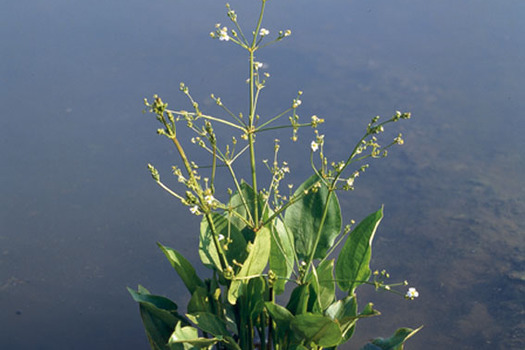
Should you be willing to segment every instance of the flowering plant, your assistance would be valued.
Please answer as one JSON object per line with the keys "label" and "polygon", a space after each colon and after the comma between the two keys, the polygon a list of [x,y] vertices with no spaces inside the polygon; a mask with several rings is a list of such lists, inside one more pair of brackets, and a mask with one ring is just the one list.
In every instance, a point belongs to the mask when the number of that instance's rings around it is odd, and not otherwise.
{"label": "flowering plant", "polygon": [[[176,250],[160,244],[161,249],[182,280],[191,295],[185,315],[180,313],[176,304],[165,297],[152,294],[142,286],[129,292],[139,304],[146,332],[152,349],[301,349],[333,349],[351,339],[358,319],[379,315],[370,302],[359,312],[356,291],[361,284],[372,284],[375,288],[403,294],[393,288],[408,283],[386,284],[387,272],[371,272],[370,265],[372,241],[383,215],[383,207],[356,224],[352,221],[344,227],[337,192],[354,189],[354,180],[369,166],[363,160],[386,156],[387,148],[404,143],[400,135],[385,146],[378,144],[378,136],[387,124],[410,118],[410,113],[396,112],[389,120],[379,122],[379,117],[374,117],[346,159],[338,162],[329,162],[323,151],[325,140],[317,128],[325,120],[313,115],[307,123],[300,123],[297,110],[301,104],[301,91],[291,102],[290,106],[276,116],[263,120],[256,114],[259,97],[269,75],[262,72],[263,65],[256,60],[255,53],[262,48],[288,37],[292,31],[280,31],[273,40],[269,40],[270,31],[261,26],[267,0],[262,0],[259,18],[251,35],[245,35],[237,21],[237,15],[227,4],[227,14],[236,29],[231,30],[218,24],[210,37],[240,46],[249,53],[249,109],[246,116],[231,112],[217,96],[211,95],[216,104],[224,110],[226,118],[204,114],[191,95],[187,86],[181,83],[180,89],[190,100],[192,111],[170,109],[158,96],[144,103],[162,125],[158,132],[173,143],[182,161],[182,167],[173,167],[173,172],[185,189],[183,194],[174,191],[161,181],[159,173],[152,165],[147,165],[154,180],[189,209],[192,214],[201,216],[199,254],[202,263],[212,271],[211,276],[204,279],[198,276],[192,264]],[[267,130],[291,128],[293,141],[297,140],[298,128],[312,127],[316,136],[310,145],[312,175],[288,196],[280,194],[280,184],[290,170],[287,163],[278,161],[279,142],[275,142],[273,164],[265,163],[272,176],[267,188],[261,189],[257,178],[255,143],[256,135]],[[211,166],[203,169],[189,159],[177,133],[177,124],[183,122],[196,135],[190,141],[210,153]],[[420,329],[400,328],[390,339],[377,338],[361,349],[402,349],[404,341]],[[236,190],[228,190],[228,200],[219,199],[222,194],[215,187],[215,174],[218,166],[226,166]],[[240,141],[233,137],[231,143],[224,146],[219,142],[213,127],[216,123],[228,126],[240,134]],[[249,183],[236,177],[235,165],[246,152],[252,176]],[[410,288],[404,297],[411,300],[419,295],[415,288]],[[288,296],[288,301],[282,305],[275,299],[280,294]],[[341,244],[340,252],[333,258],[334,250]],[[278,124],[287,115],[289,123]],[[294,285],[290,293],[285,292],[290,285]],[[313,158],[319,153],[319,161]]]}

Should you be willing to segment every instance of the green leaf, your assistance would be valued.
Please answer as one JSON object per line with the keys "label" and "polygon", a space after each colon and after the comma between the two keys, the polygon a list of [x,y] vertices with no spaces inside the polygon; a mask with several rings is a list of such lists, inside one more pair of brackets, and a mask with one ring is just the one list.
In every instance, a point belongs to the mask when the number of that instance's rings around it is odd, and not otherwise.
{"label": "green leaf", "polygon": [[302,314],[307,312],[310,295],[310,283],[298,285],[292,292],[286,307],[293,315],[297,315]]}
{"label": "green leaf", "polygon": [[[293,197],[303,196],[286,210],[284,218],[285,224],[292,232],[295,240],[295,247],[299,259],[307,262],[313,250],[315,250],[313,257],[315,259],[321,259],[325,257],[329,248],[333,245],[335,239],[340,233],[342,224],[341,213],[339,203],[335,192],[332,192],[328,203],[329,188],[321,182],[316,173],[299,186]],[[317,236],[321,227],[323,212],[328,204],[328,210],[316,247]],[[317,183],[319,183],[319,187],[311,188]],[[310,188],[308,195],[303,192]]]}
{"label": "green leaf", "polygon": [[249,251],[248,256],[243,263],[241,268],[232,281],[228,290],[228,300],[231,304],[235,304],[237,299],[240,294],[240,288],[242,284],[248,283],[249,279],[260,276],[266,267],[268,263],[270,253],[271,241],[270,229],[266,227],[262,227],[257,233],[253,244],[248,244]]}
{"label": "green leaf", "polygon": [[168,343],[170,350],[188,350],[197,349],[208,348],[217,343],[220,340],[216,338],[203,338],[198,336],[198,329],[190,326],[182,327],[180,322],[178,323],[175,329],[170,338]]}
{"label": "green leaf", "polygon": [[230,334],[227,329],[226,325],[224,321],[214,314],[206,312],[198,312],[191,314],[186,314],[187,318],[191,320],[196,326],[204,332],[211,334],[214,336],[223,336],[221,337],[229,336]]}
{"label": "green leaf", "polygon": [[277,324],[277,329],[282,331],[290,329],[290,324],[294,317],[292,313],[286,308],[272,302],[265,302],[265,306],[272,318]]}
{"label": "green leaf", "polygon": [[[242,217],[247,221],[252,223],[252,227],[256,225],[253,222],[255,215],[255,202],[256,194],[252,187],[243,180],[240,185],[241,192],[236,192],[231,198],[228,204],[233,209]],[[243,234],[246,241],[253,241],[255,237],[254,232],[245,225],[247,224],[236,215],[231,215],[231,221]],[[264,201],[259,194],[258,207],[259,216],[262,212],[262,210]]]}
{"label": "green leaf", "polygon": [[247,284],[245,284],[246,292],[246,296],[247,310],[250,310],[250,314],[249,316],[254,324],[256,323],[257,319],[264,308],[264,300],[268,290],[267,286],[266,281],[263,277],[257,277],[249,280]]}
{"label": "green leaf", "polygon": [[310,275],[308,280],[310,281],[316,292],[319,306],[323,311],[331,305],[334,300],[335,296],[335,282],[333,277],[334,259],[325,260],[320,263],[317,268],[313,267]]}
{"label": "green leaf", "polygon": [[302,338],[306,341],[306,345],[312,342],[321,347],[329,347],[338,345],[343,340],[341,330],[338,324],[328,317],[319,314],[305,313],[307,314],[296,315],[291,324],[292,329]]}
{"label": "green leaf", "polygon": [[271,234],[270,269],[275,273],[278,278],[273,286],[275,294],[280,294],[284,292],[287,279],[292,275],[295,260],[294,253],[294,246],[293,237],[290,232],[285,226],[281,220],[277,219],[271,227]]}
{"label": "green leaf", "polygon": [[355,295],[351,295],[344,298],[335,302],[326,310],[325,315],[329,317],[333,320],[338,322],[340,325],[344,339],[347,340],[351,337],[354,331],[356,320],[357,322],[357,303]]}
{"label": "green leaf", "polygon": [[212,305],[210,301],[210,296],[207,288],[203,287],[198,287],[193,294],[187,306],[187,312],[191,314],[191,313],[202,312],[212,312]]}
{"label": "green leaf", "polygon": [[152,295],[144,288],[139,285],[139,290],[135,291],[129,288],[128,289],[134,300],[138,302],[141,316],[150,345],[153,350],[163,350],[167,349],[167,343],[177,323],[181,321],[187,325],[187,321],[177,313],[177,305],[167,298],[160,296]]}
{"label": "green leaf", "polygon": [[300,344],[295,344],[291,346],[289,350],[308,350],[308,348]]}
{"label": "green leaf", "polygon": [[340,253],[336,264],[335,273],[337,282],[340,288],[344,291],[348,291],[351,295],[356,287],[368,280],[371,274],[369,265],[371,257],[372,241],[378,226],[383,216],[383,210],[382,208],[376,212],[371,214],[358,224],[350,233]]}
{"label": "green leaf", "polygon": [[198,287],[203,287],[204,285],[203,281],[198,277],[193,267],[189,261],[183,257],[180,253],[173,249],[165,246],[157,242],[158,245],[166,256],[173,267],[179,275],[183,281],[185,285],[192,295]]}
{"label": "green leaf", "polygon": [[227,329],[226,324],[223,320],[214,314],[206,312],[200,312],[186,315],[202,332],[208,333],[212,335],[217,338],[217,340],[222,342],[230,349],[241,350],[235,341],[231,336]]}
{"label": "green leaf", "polygon": [[276,304],[272,302],[265,302],[266,309],[272,320],[275,324],[273,329],[274,335],[273,339],[275,340],[274,348],[287,349],[291,338],[293,339],[293,335],[291,332],[291,323],[294,317],[290,311],[284,307],[280,305]]}
{"label": "green leaf", "polygon": [[351,295],[344,298],[335,302],[326,310],[325,314],[331,318],[331,319],[336,320],[341,324],[353,319],[357,318],[357,303],[355,295]]}
{"label": "green leaf", "polygon": [[135,301],[141,303],[147,303],[151,304],[160,309],[165,310],[171,312],[177,312],[178,308],[177,304],[166,297],[154,295],[150,294],[148,290],[141,286],[140,285],[137,292],[130,288],[127,288],[129,293],[130,293]]}
{"label": "green leaf", "polygon": [[373,307],[373,303],[369,302],[365,307],[364,310],[359,313],[359,317],[361,318],[377,316],[381,314],[380,313],[379,311],[374,309]]}
{"label": "green leaf", "polygon": [[[242,263],[247,256],[246,249],[246,240],[237,227],[230,222],[227,217],[218,213],[211,213],[210,217],[211,217],[217,235],[222,235],[224,238],[219,242],[224,243],[230,240],[232,241],[227,244],[227,248],[224,252],[228,261],[231,266],[233,259]],[[221,271],[221,265],[218,251],[213,239],[212,232],[205,216],[201,222],[200,231],[199,254],[204,265]]]}
{"label": "green leaf", "polygon": [[[402,350],[404,342],[415,334],[420,330],[421,330],[422,326],[414,330],[410,328],[399,328],[391,337],[386,339],[382,338],[378,338],[374,339],[371,343],[375,346],[382,350]],[[368,350],[374,348],[366,347],[361,348]]]}

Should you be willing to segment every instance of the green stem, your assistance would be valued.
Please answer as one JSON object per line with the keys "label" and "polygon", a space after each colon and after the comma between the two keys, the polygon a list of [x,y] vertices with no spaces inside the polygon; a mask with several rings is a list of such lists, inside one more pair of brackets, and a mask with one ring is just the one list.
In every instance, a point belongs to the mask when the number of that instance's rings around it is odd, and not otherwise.
{"label": "green stem", "polygon": [[272,118],[258,127],[257,130],[258,131],[263,128],[267,125],[271,124],[274,121],[280,118],[290,111],[293,108],[288,108],[288,109],[284,111],[276,116]]}
{"label": "green stem", "polygon": [[205,214],[205,217],[209,227],[212,232],[212,236],[216,249],[219,254],[221,266],[221,270],[224,271],[229,265],[226,258],[225,254],[222,248],[218,239],[218,235],[212,218],[210,213],[209,212]]}
{"label": "green stem", "polygon": [[262,0],[261,3],[261,8],[260,13],[257,24],[256,28],[253,34],[253,38],[251,48],[256,47],[256,42],[259,32],[262,22],[265,9],[266,1],[268,0]]}
{"label": "green stem", "polygon": [[207,115],[201,114],[190,113],[183,111],[174,111],[170,110],[172,113],[183,116],[187,115],[191,115],[195,117],[196,119],[203,118],[209,120],[215,121],[243,131],[245,131],[245,128],[241,126],[226,120],[219,118]]}
{"label": "green stem", "polygon": [[252,177],[252,187],[255,193],[254,200],[254,225],[256,226],[259,220],[258,205],[258,197],[257,180],[256,173],[255,144],[254,124],[256,105],[255,107],[254,92],[254,52],[256,48],[253,47],[249,50],[250,54],[250,82],[249,86],[250,90],[250,97],[249,119],[249,123],[247,132],[248,136],[250,155],[250,161]]}
{"label": "green stem", "polygon": [[[185,166],[187,171],[190,178],[191,185],[200,198],[201,202],[203,201],[202,195],[203,191],[199,183],[195,177],[194,173],[187,157],[185,153],[183,148],[177,138],[175,134],[171,134],[170,138],[174,143],[181,158]],[[205,216],[212,234],[212,235],[216,249],[219,254],[221,265],[222,270],[226,269],[229,265],[227,261],[226,257],[222,249],[218,240],[218,235],[215,228],[213,220],[209,212],[204,215]]]}
{"label": "green stem", "polygon": [[247,131],[250,150],[250,161],[252,176],[252,187],[255,193],[254,200],[254,223],[257,227],[259,220],[259,200],[257,184],[255,150],[255,133],[254,135],[255,127],[255,122],[256,100],[255,91],[254,68],[255,58],[254,54],[257,49],[257,38],[262,22],[266,4],[266,0],[262,0],[260,13],[256,28],[253,34],[253,38],[252,43],[249,49],[249,91],[249,122]]}
{"label": "green stem", "polygon": [[173,196],[182,201],[184,200],[184,198],[173,191],[163,183],[160,180],[156,180],[156,182],[160,187]]}
{"label": "green stem", "polygon": [[309,123],[301,123],[303,124],[289,125],[284,125],[271,127],[263,128],[260,127],[256,129],[256,132],[268,131],[272,130],[288,128],[301,127],[311,126],[313,124]]}

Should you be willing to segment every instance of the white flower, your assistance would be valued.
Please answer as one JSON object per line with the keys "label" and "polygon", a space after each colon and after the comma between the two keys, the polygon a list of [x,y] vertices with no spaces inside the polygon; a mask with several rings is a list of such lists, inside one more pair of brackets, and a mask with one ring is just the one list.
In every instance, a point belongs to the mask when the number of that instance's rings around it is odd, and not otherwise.
{"label": "white flower", "polygon": [[223,28],[219,30],[219,40],[222,41],[228,41],[230,40],[230,36],[229,36],[227,31],[227,27],[223,27]]}
{"label": "white flower", "polygon": [[414,287],[410,287],[407,292],[405,296],[408,299],[412,300],[418,297],[419,296],[419,292]]}
{"label": "white flower", "polygon": [[263,36],[269,35],[270,32],[268,32],[270,31],[264,28],[261,28],[259,34],[259,35],[265,37]]}
{"label": "white flower", "polygon": [[254,62],[255,69],[259,69],[263,67],[263,63],[261,62],[256,62],[258,61]]}
{"label": "white flower", "polygon": [[299,99],[295,99],[293,102],[292,107],[295,108],[296,108],[301,105],[302,101]]}
{"label": "white flower", "polygon": [[215,200],[214,196],[212,195],[206,195],[204,199],[208,205],[211,205]]}
{"label": "white flower", "polygon": [[220,234],[218,236],[218,240],[220,241],[224,239],[225,238],[224,235]]}
{"label": "white flower", "polygon": [[347,179],[346,182],[346,183],[348,187],[352,187],[354,183],[354,179],[355,178],[351,177]]}
{"label": "white flower", "polygon": [[318,150],[319,146],[319,145],[316,141],[312,141],[311,144],[311,148],[313,152],[316,152]]}
{"label": "white flower", "polygon": [[199,210],[198,206],[196,205],[194,206],[189,209],[192,214],[198,215],[200,213]]}

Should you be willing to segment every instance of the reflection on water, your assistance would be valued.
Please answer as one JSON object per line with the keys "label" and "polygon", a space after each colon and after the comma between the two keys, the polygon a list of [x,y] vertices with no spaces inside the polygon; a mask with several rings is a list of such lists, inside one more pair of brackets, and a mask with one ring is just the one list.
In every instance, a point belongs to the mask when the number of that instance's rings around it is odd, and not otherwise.
{"label": "reflection on water", "polygon": [[[272,76],[261,103],[270,102],[263,112],[270,114],[289,103],[298,89],[305,91],[301,116],[317,114],[327,119],[328,153],[340,159],[372,115],[386,116],[398,109],[413,112],[414,120],[399,126],[407,143],[384,160],[374,163],[355,191],[341,200],[347,220],[360,218],[384,203],[386,214],[375,243],[374,268],[387,268],[394,279],[407,279],[420,290],[420,299],[407,303],[395,296],[362,289],[362,301],[372,300],[383,315],[377,319],[361,321],[354,344],[361,344],[372,336],[389,334],[398,326],[426,326],[406,347],[410,349],[524,349],[523,301],[525,292],[524,187],[523,131],[525,42],[523,38],[525,6],[518,0],[501,3],[455,2],[424,3],[408,0],[381,3],[336,1],[322,7],[315,1],[268,2],[267,27],[274,32],[291,27],[294,34],[289,42],[260,53]],[[218,92],[234,111],[244,108],[243,73],[236,70],[246,60],[217,42],[210,42],[206,35],[217,21],[226,22],[221,2],[206,0],[192,2],[138,1],[96,1],[85,4],[62,0],[37,3],[8,1],[0,18],[7,26],[1,34],[2,65],[0,69],[3,115],[1,120],[2,194],[3,199],[0,244],[0,348],[65,349],[148,348],[136,306],[124,288],[142,283],[155,293],[168,295],[184,305],[181,283],[156,248],[156,240],[179,249],[188,257],[195,253],[197,222],[151,182],[144,165],[151,161],[167,174],[175,154],[154,133],[155,121],[140,115],[142,97],[158,93],[173,104],[184,101],[177,93],[179,81],[185,81],[204,106],[210,103],[207,93]],[[305,131],[301,143],[286,151],[284,133],[282,159],[290,160],[296,182],[305,177],[307,169],[295,164],[311,136]],[[252,3],[232,4],[239,14],[255,12]]]}

